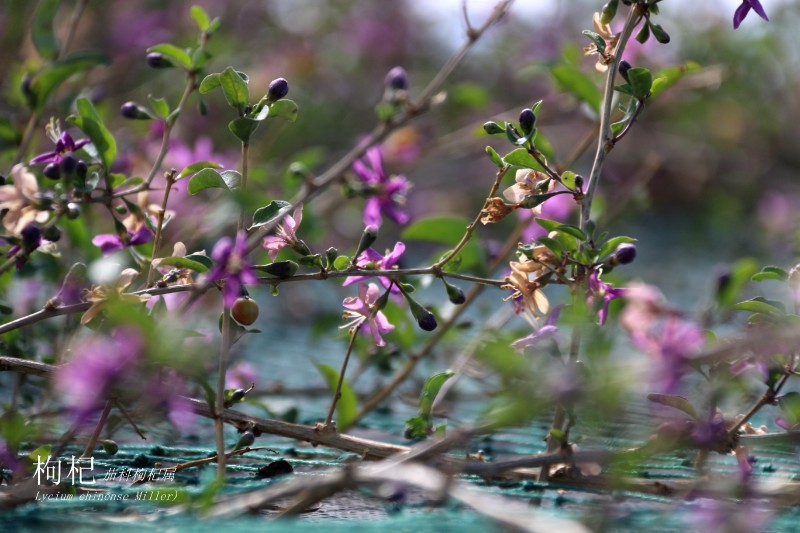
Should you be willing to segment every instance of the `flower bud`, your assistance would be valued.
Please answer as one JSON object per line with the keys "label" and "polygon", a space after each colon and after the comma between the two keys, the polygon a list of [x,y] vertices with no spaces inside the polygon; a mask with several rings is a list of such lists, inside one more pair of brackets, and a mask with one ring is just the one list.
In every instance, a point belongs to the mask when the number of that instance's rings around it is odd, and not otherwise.
{"label": "flower bud", "polygon": [[670,42],[670,37],[668,33],[658,24],[650,22],[650,28],[654,36],[659,43],[666,44]]}
{"label": "flower bud", "polygon": [[22,244],[23,249],[28,252],[31,252],[35,250],[41,245],[42,235],[41,231],[36,224],[31,223],[24,227],[21,232]]}
{"label": "flower bud", "polygon": [[493,121],[489,121],[483,124],[483,128],[486,133],[490,135],[504,133],[505,131],[500,125]]}
{"label": "flower bud", "polygon": [[149,120],[152,118],[149,113],[134,102],[129,101],[123,104],[120,108],[120,112],[122,116],[129,119],[142,120]]}
{"label": "flower bud", "polygon": [[388,88],[395,90],[407,90],[408,86],[408,78],[406,70],[400,66],[396,66],[388,72],[385,78],[385,83]]}
{"label": "flower bud", "polygon": [[402,293],[409,305],[412,315],[417,322],[420,328],[426,331],[433,331],[438,325],[435,315],[427,309],[422,306],[408,294],[401,284],[397,286],[400,287]]}
{"label": "flower bud", "polygon": [[279,100],[283,98],[288,94],[289,90],[288,82],[283,78],[277,78],[270,83],[268,89],[267,96],[267,101],[272,102]]}
{"label": "flower bud", "polygon": [[44,176],[54,180],[58,180],[61,176],[60,166],[54,163],[49,163],[51,164],[46,165],[43,171]]}
{"label": "flower bud", "polygon": [[86,176],[88,171],[88,167],[85,161],[81,160],[79,160],[76,165],[75,171],[78,177],[82,178],[80,179],[85,179]]}
{"label": "flower bud", "polygon": [[157,69],[170,68],[175,67],[173,63],[163,55],[159,53],[154,52],[147,54],[146,59],[149,66]]}
{"label": "flower bud", "polygon": [[62,233],[60,229],[56,226],[52,226],[46,229],[42,234],[45,239],[51,242],[56,242],[60,240]]}
{"label": "flower bud", "polygon": [[637,249],[635,245],[631,243],[624,243],[619,245],[615,251],[611,256],[609,260],[611,265],[629,264],[635,260],[637,252]]}
{"label": "flower bud", "polygon": [[235,446],[236,450],[250,446],[255,442],[255,437],[252,431],[245,431],[241,436]]}
{"label": "flower bud", "polygon": [[583,190],[584,180],[583,176],[577,175],[576,174],[574,181],[576,190],[581,191]]}
{"label": "flower bud", "polygon": [[115,455],[119,449],[118,445],[115,441],[111,440],[101,440],[100,443],[105,453],[107,453],[110,455]]}
{"label": "flower bud", "polygon": [[66,154],[62,159],[60,165],[62,171],[66,174],[72,174],[76,169],[78,161],[72,154]]}
{"label": "flower bud", "polygon": [[71,202],[66,205],[66,214],[67,218],[72,219],[77,219],[80,215],[80,207],[77,203]]}
{"label": "flower bud", "polygon": [[522,130],[525,135],[529,134],[533,130],[536,120],[536,116],[530,108],[526,108],[521,111],[519,118],[519,123]]}
{"label": "flower bud", "polygon": [[612,21],[616,14],[618,7],[618,0],[611,0],[604,5],[601,12],[601,16],[600,20],[602,24],[608,24]]}
{"label": "flower bud", "polygon": [[356,251],[353,257],[353,263],[355,263],[362,252],[366,250],[376,241],[378,234],[378,227],[373,225],[367,225],[363,232]]}
{"label": "flower bud", "polygon": [[25,74],[22,79],[20,85],[21,91],[26,97],[34,95],[31,88],[32,78],[30,74]]}
{"label": "flower bud", "polygon": [[627,60],[623,60],[619,63],[618,69],[619,73],[627,82],[628,80],[629,82],[627,73],[632,67],[629,62],[625,61]]}
{"label": "flower bud", "polygon": [[441,278],[446,288],[447,295],[450,302],[456,305],[460,305],[465,303],[466,299],[465,295],[462,289],[448,282],[443,278]]}

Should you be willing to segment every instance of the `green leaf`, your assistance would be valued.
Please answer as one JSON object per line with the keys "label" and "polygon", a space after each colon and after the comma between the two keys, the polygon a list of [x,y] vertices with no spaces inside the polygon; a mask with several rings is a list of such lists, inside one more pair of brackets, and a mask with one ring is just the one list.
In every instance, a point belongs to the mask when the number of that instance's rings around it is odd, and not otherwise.
{"label": "green leaf", "polygon": [[205,161],[201,161],[189,165],[184,168],[180,173],[176,179],[176,181],[182,178],[208,168],[220,168],[223,166],[215,162]]}
{"label": "green leaf", "polygon": [[737,303],[732,306],[733,309],[774,316],[785,316],[785,310],[776,302],[770,302],[758,297],[753,299]]}
{"label": "green leaf", "polygon": [[773,266],[767,266],[762,268],[762,270],[751,277],[752,281],[761,281],[771,279],[769,280],[787,281],[789,277],[789,273],[785,270],[779,267]]}
{"label": "green leaf", "polygon": [[163,43],[151,47],[147,49],[147,53],[159,53],[173,60],[185,68],[189,69],[191,66],[191,59],[186,51],[172,44],[167,43]]}
{"label": "green leaf", "polygon": [[505,165],[502,158],[498,154],[495,149],[490,146],[486,146],[485,150],[494,164],[499,168],[503,168]]}
{"label": "green leaf", "polygon": [[197,5],[193,5],[190,10],[190,14],[193,19],[196,23],[198,27],[201,31],[205,31],[209,28],[210,22],[209,16],[203,8]]}
{"label": "green leaf", "polygon": [[301,265],[311,267],[317,267],[321,269],[324,268],[322,258],[320,254],[315,254],[311,255],[307,255],[303,256],[298,259],[298,263]]}
{"label": "green leaf", "polygon": [[586,234],[581,229],[574,225],[564,224],[560,222],[541,218],[535,218],[537,223],[549,232],[554,231],[572,236],[582,241],[587,240]]}
{"label": "green leaf", "polygon": [[634,96],[639,99],[645,99],[649,95],[653,81],[651,72],[647,68],[633,67],[628,70],[628,78],[631,89]]}
{"label": "green leaf", "polygon": [[651,393],[647,395],[647,400],[677,409],[689,415],[694,419],[698,419],[696,411],[689,401],[685,398],[680,396],[656,393]]}
{"label": "green leaf", "polygon": [[405,425],[404,436],[409,439],[425,439],[428,437],[429,419],[422,416],[416,416],[406,420]]}
{"label": "green leaf", "polygon": [[452,370],[448,370],[436,374],[427,379],[424,385],[420,396],[419,413],[424,416],[430,416],[433,404],[434,401],[444,383],[456,374]]}
{"label": "green leaf", "polygon": [[563,254],[563,248],[558,240],[547,237],[539,237],[538,242],[543,245],[547,247],[553,253],[556,258],[561,258]]}
{"label": "green leaf", "polygon": [[164,98],[158,98],[148,95],[147,98],[153,110],[161,117],[166,119],[170,115],[170,110],[169,106],[167,102]]}
{"label": "green leaf", "polygon": [[199,252],[195,252],[184,257],[188,260],[199,263],[206,267],[207,269],[211,269],[213,266],[213,262],[209,256],[203,251]]}
{"label": "green leaf", "polygon": [[170,266],[189,269],[198,272],[206,272],[209,268],[204,264],[186,257],[174,256],[168,256],[157,260],[156,266],[161,267],[166,266]]}
{"label": "green leaf", "polygon": [[62,83],[75,74],[88,70],[96,66],[110,64],[110,60],[105,54],[95,51],[79,51],[52,62],[47,65],[37,74],[32,78],[30,87],[32,93],[31,104],[35,109],[40,110],[44,107],[51,93],[59,87]]}
{"label": "green leaf", "polygon": [[[230,190],[231,188],[229,184],[230,178],[227,180],[222,177],[224,176],[211,168],[206,168],[196,173],[190,180],[187,189],[190,195],[194,195],[203,190],[210,188],[220,188]],[[236,172],[234,171],[225,171],[228,172]]]}
{"label": "green leaf", "polygon": [[59,45],[54,35],[53,24],[60,4],[60,0],[41,0],[37,6],[35,11],[31,28],[31,36],[37,52],[42,59],[48,60],[56,57],[59,50]]}
{"label": "green leaf", "polygon": [[52,446],[50,444],[46,444],[41,446],[37,448],[29,454],[29,458],[36,464],[42,464],[48,461],[51,457]]}
{"label": "green leaf", "polygon": [[282,99],[272,103],[269,107],[268,118],[282,118],[291,122],[295,122],[298,115],[298,107],[296,103],[289,99]]}
{"label": "green leaf", "polygon": [[518,148],[503,157],[505,164],[527,168],[541,170],[543,170],[542,166],[538,163],[534,157],[530,154],[526,148]]}
{"label": "green leaf", "polygon": [[223,72],[219,74],[219,82],[225,96],[226,100],[230,106],[236,108],[241,111],[248,103],[249,97],[248,87],[246,81],[231,67],[227,67]]}
{"label": "green leaf", "polygon": [[[336,423],[338,431],[343,431],[350,426],[355,419],[357,412],[357,397],[347,382],[343,379],[341,389],[341,395],[336,407],[337,417]],[[332,392],[335,392],[339,377],[339,373],[336,369],[324,364],[316,364],[322,374]]]}
{"label": "green leaf", "polygon": [[602,98],[600,90],[591,78],[586,75],[583,71],[572,65],[560,64],[551,68],[551,74],[554,78],[561,89],[567,91],[579,100],[586,103],[597,113],[599,111]]}
{"label": "green leaf", "polygon": [[[470,222],[466,218],[449,216],[437,216],[418,220],[404,229],[401,235],[401,240],[432,242],[452,247],[457,245],[465,233]],[[485,251],[473,237],[460,252],[460,270],[475,270],[481,273],[485,268]]]}
{"label": "green leaf", "polygon": [[637,239],[625,236],[616,236],[603,243],[599,251],[599,256],[604,257],[612,253],[616,250],[619,245],[626,243],[632,243],[637,241]]}
{"label": "green leaf", "polygon": [[605,40],[598,34],[596,32],[588,30],[583,30],[582,34],[590,39],[594,43],[597,50],[601,54],[605,52],[606,46]]}
{"label": "green leaf", "polygon": [[348,256],[340,255],[334,260],[333,265],[334,270],[345,270],[349,267],[351,260]]}
{"label": "green leaf", "polygon": [[561,175],[561,180],[565,187],[571,190],[576,191],[576,186],[575,179],[577,174],[571,171],[564,171]]}
{"label": "green leaf", "polygon": [[99,115],[91,102],[86,98],[78,98],[77,105],[79,116],[70,116],[67,120],[75,125],[83,131],[92,142],[105,168],[109,169],[117,153],[117,148],[115,139],[104,125]]}
{"label": "green leaf", "polygon": [[688,74],[700,70],[701,66],[694,62],[687,62],[686,64],[667,67],[656,73],[651,90],[651,99],[656,97],[679,81]]}
{"label": "green leaf", "polygon": [[724,308],[733,305],[740,296],[740,293],[745,285],[759,269],[758,262],[751,258],[744,258],[735,262],[732,266],[725,282],[717,291],[717,303]]}
{"label": "green leaf", "polygon": [[249,142],[249,140],[253,132],[257,129],[260,124],[260,122],[254,119],[245,117],[240,117],[231,121],[228,125],[229,130],[240,140],[245,143]]}
{"label": "green leaf", "polygon": [[267,205],[256,210],[253,216],[253,222],[249,229],[267,225],[280,220],[289,213],[292,207],[292,203],[282,200],[273,200]]}
{"label": "green leaf", "polygon": [[206,76],[202,81],[198,89],[200,94],[206,94],[220,86],[220,76],[217,72]]}

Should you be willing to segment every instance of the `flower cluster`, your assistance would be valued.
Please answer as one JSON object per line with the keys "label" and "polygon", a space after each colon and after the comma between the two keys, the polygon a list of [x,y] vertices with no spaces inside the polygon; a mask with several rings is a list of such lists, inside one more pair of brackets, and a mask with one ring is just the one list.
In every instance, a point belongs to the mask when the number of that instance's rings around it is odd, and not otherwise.
{"label": "flower cluster", "polygon": [[405,208],[406,199],[412,184],[403,176],[388,176],[383,167],[383,160],[380,148],[374,147],[368,149],[363,160],[358,160],[353,163],[353,170],[365,187],[369,195],[363,211],[363,221],[366,226],[380,227],[384,215],[399,224],[404,225],[410,220]]}

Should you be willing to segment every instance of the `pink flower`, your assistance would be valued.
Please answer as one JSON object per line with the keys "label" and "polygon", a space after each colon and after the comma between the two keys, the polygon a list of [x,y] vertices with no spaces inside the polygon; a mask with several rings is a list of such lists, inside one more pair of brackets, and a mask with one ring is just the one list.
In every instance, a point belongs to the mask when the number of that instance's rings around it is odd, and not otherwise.
{"label": "pink flower", "polygon": [[247,257],[247,234],[243,231],[238,233],[235,241],[228,237],[224,237],[216,243],[211,256],[215,263],[215,267],[208,275],[208,279],[216,281],[224,280],[225,284],[223,292],[225,306],[231,306],[240,295],[241,290],[245,284],[254,284],[258,282],[257,278]]}
{"label": "pink flower", "polygon": [[353,320],[342,327],[351,329],[360,326],[363,334],[371,334],[376,345],[380,347],[386,345],[381,335],[394,331],[395,326],[391,324],[383,313],[374,306],[382,294],[377,284],[359,284],[358,297],[348,297],[343,300],[344,311],[343,318]]}
{"label": "pink flower", "polygon": [[262,243],[263,247],[267,250],[272,261],[275,261],[278,254],[285,246],[295,247],[300,245],[296,235],[296,231],[302,220],[302,205],[298,205],[292,215],[286,215],[281,223],[275,230],[275,234],[265,237]]}
{"label": "pink flower", "polygon": [[[393,250],[382,256],[372,248],[369,248],[360,255],[356,263],[360,267],[372,270],[391,270],[397,263],[405,250],[405,245],[401,242],[397,242]],[[343,287],[369,278],[374,276],[367,274],[366,275],[350,276],[344,280]],[[393,293],[399,293],[399,289],[393,286],[390,279],[385,276],[377,276],[380,282],[387,290],[391,285]]]}
{"label": "pink flower", "polygon": [[383,213],[398,224],[406,224],[410,218],[405,210],[406,197],[411,186],[405,176],[389,176],[385,173],[380,149],[375,146],[367,150],[364,160],[358,160],[353,163],[353,170],[363,183],[370,195],[364,208],[363,221],[366,226],[381,226]]}

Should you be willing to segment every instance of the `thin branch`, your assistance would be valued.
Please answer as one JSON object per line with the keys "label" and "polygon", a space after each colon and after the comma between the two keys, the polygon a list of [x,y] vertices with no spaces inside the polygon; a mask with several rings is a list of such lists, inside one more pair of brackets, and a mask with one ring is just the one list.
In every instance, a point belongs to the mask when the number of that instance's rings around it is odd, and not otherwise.
{"label": "thin branch", "polygon": [[[432,266],[435,273],[441,272],[441,268],[457,255],[469,241],[474,231],[481,220],[484,211],[479,210],[476,216],[466,229],[465,233],[458,244],[439,261]],[[495,180],[487,196],[487,200],[495,196],[502,180],[510,168],[509,164],[505,166],[497,171]]]}

